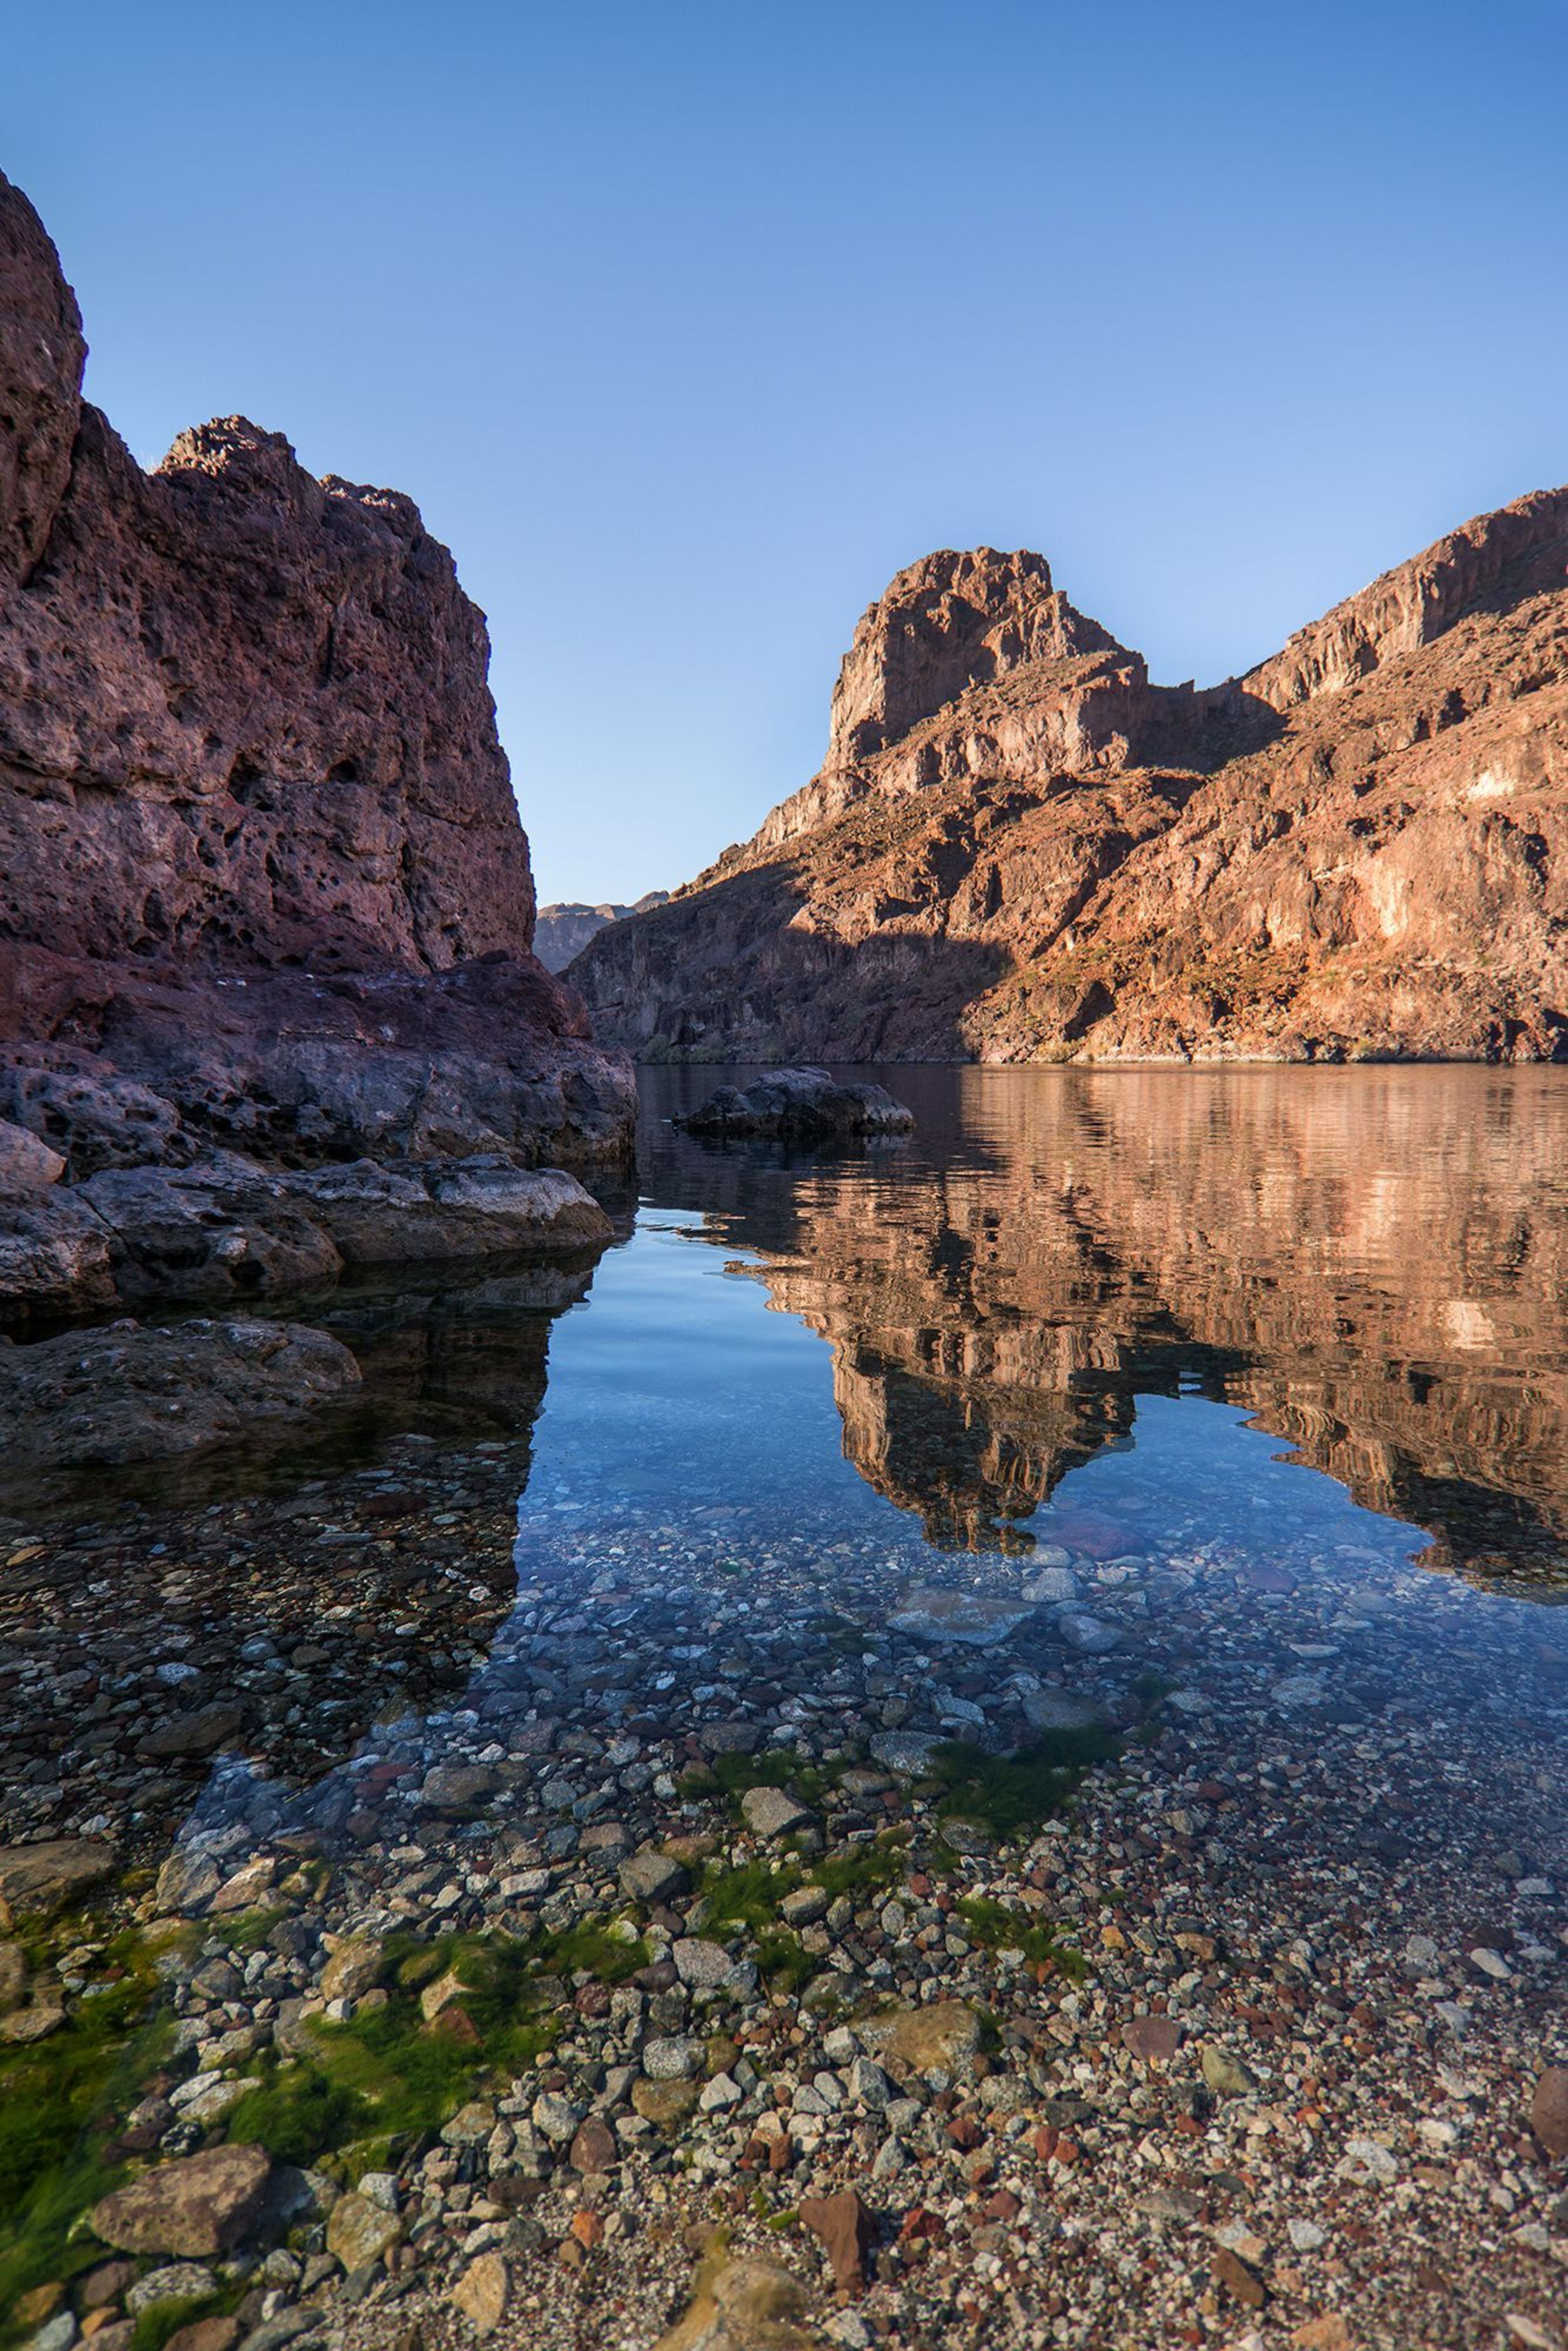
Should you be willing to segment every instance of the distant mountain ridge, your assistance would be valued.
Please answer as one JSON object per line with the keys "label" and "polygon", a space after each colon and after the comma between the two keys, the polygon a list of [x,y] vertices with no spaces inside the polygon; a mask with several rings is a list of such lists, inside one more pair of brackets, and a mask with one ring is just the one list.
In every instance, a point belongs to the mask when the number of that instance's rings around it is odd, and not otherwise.
{"label": "distant mountain ridge", "polygon": [[570,967],[599,1031],[643,1059],[1323,1060],[1403,1057],[1568,1060],[1568,488],[1536,493],[1467,524],[1338,606],[1246,675],[1207,689],[1151,684],[1144,658],[1070,605],[1040,554],[943,550],[902,571],[860,622],[835,688],[829,753],[817,776],[666,905],[600,930]]}
{"label": "distant mountain ridge", "polygon": [[668,903],[671,893],[651,890],[632,904],[570,902],[558,902],[538,908],[533,952],[550,972],[559,974],[598,932],[609,925]]}

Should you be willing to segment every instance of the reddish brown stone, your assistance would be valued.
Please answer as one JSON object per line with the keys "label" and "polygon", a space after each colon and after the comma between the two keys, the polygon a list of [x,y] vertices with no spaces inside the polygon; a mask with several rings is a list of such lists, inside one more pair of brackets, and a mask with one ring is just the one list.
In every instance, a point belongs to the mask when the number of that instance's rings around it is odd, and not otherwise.
{"label": "reddish brown stone", "polygon": [[1121,2037],[1124,2045],[1134,2057],[1144,2064],[1170,2064],[1178,2053],[1183,2039],[1182,2028],[1176,2021],[1167,2016],[1150,2015],[1129,2020],[1122,2028]]}
{"label": "reddish brown stone", "polygon": [[852,2289],[863,2283],[863,2263],[871,2231],[871,2215],[855,2190],[846,2189],[823,2197],[803,2198],[799,2212],[802,2223],[821,2241],[830,2261],[837,2287]]}
{"label": "reddish brown stone", "polygon": [[1218,2284],[1248,2307],[1261,2308],[1268,2299],[1267,2290],[1257,2273],[1227,2246],[1217,2249],[1212,2264],[1212,2275]]}
{"label": "reddish brown stone", "polygon": [[579,2127],[570,2144],[570,2161],[576,2169],[584,2173],[603,2173],[612,2168],[619,2160],[619,2148],[613,2132],[601,2118],[591,2115]]}
{"label": "reddish brown stone", "polygon": [[246,2330],[237,2317],[219,2315],[198,2320],[178,2328],[168,2339],[163,2351],[231,2351]]}

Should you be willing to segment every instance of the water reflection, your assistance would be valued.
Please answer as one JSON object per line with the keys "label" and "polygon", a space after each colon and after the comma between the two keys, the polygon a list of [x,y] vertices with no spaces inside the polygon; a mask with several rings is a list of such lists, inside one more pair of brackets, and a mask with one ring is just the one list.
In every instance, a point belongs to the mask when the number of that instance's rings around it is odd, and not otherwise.
{"label": "water reflection", "polygon": [[713,1238],[758,1251],[771,1300],[830,1340],[846,1452],[875,1489],[919,1516],[932,1542],[971,1549],[1027,1545],[1027,1520],[1067,1471],[1131,1428],[1135,1394],[1194,1392],[1245,1407],[1371,1510],[1430,1530],[1438,1563],[1479,1580],[1549,1588],[1568,1571],[1568,1088],[1555,1072],[1406,1069],[1297,1071],[879,1071],[917,1110],[915,1141],[853,1161],[795,1163],[751,1146],[705,1147],[658,1122],[715,1082],[714,1071],[649,1072],[643,1179],[651,1198],[702,1207]]}

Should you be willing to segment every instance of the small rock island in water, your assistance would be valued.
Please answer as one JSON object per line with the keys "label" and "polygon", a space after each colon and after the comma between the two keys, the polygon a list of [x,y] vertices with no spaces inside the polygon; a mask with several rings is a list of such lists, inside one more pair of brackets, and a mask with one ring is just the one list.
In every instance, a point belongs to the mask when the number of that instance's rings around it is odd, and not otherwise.
{"label": "small rock island in water", "polygon": [[699,1107],[674,1119],[695,1135],[721,1138],[755,1138],[805,1143],[833,1143],[913,1132],[914,1114],[880,1084],[861,1081],[835,1081],[825,1069],[805,1067],[770,1071],[743,1089],[721,1086]]}

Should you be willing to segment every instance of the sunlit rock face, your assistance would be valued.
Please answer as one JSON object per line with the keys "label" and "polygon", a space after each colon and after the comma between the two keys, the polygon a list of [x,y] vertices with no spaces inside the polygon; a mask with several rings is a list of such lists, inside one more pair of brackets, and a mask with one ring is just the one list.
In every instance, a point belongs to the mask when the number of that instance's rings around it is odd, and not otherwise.
{"label": "sunlit rock face", "polygon": [[570,968],[601,1029],[643,1059],[1337,1060],[1400,1056],[1524,1061],[1568,1058],[1563,927],[1568,920],[1568,491],[1556,489],[1475,519],[1336,608],[1249,674],[1206,690],[1151,685],[1143,658],[1072,609],[1038,554],[941,553],[903,572],[862,620],[835,691],[829,752],[821,773],[668,905],[599,933]]}
{"label": "sunlit rock face", "polygon": [[624,1066],[592,1045],[580,1008],[531,956],[535,891],[489,690],[486,623],[406,496],[306,473],[284,436],[233,416],[186,432],[150,474],[80,392],[85,350],[78,311],[51,243],[26,197],[0,178],[0,1116],[43,1140],[73,1180],[107,1163],[184,1162],[215,1144],[283,1160],[501,1152],[518,1163],[612,1156],[626,1149],[633,1102]]}
{"label": "sunlit rock face", "polygon": [[[846,1452],[872,1485],[921,1519],[933,1541],[971,1549],[1029,1547],[1031,1516],[1070,1471],[1133,1429],[1137,1393],[1190,1387],[1241,1405],[1369,1508],[1427,1528],[1438,1540],[1427,1561],[1482,1577],[1568,1578],[1568,1242],[1556,1205],[1563,1134],[1557,1081],[1546,1072],[1209,1072],[1199,1081],[1154,1071],[988,1078],[985,1165],[954,1164],[929,1179],[901,1180],[895,1157],[786,1176],[761,1153],[683,1151],[682,1176],[721,1219],[725,1241],[758,1248],[771,1296],[830,1340]],[[939,1155],[942,1136],[914,1091],[922,1147]]]}

